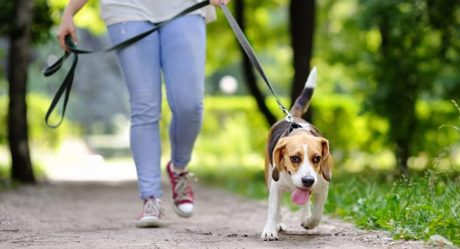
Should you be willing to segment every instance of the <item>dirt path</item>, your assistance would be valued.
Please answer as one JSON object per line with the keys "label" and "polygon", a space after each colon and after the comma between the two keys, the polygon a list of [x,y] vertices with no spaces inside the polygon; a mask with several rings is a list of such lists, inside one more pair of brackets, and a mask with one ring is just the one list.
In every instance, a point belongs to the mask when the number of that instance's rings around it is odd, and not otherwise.
{"label": "dirt path", "polygon": [[0,248],[210,248],[366,248],[422,248],[427,246],[417,242],[393,241],[385,233],[361,231],[349,224],[338,220],[326,218],[319,227],[311,231],[307,231],[301,228],[295,214],[284,211],[289,233],[281,235],[280,241],[266,242],[258,240],[263,227],[267,203],[250,200],[215,189],[200,186],[196,186],[198,206],[194,217],[189,219],[179,218],[172,210],[167,186],[162,207],[165,209],[167,226],[155,229],[139,229],[134,227],[133,222],[140,209],[135,182],[122,182],[120,183],[61,183],[47,184],[37,187],[27,186],[0,194]]}

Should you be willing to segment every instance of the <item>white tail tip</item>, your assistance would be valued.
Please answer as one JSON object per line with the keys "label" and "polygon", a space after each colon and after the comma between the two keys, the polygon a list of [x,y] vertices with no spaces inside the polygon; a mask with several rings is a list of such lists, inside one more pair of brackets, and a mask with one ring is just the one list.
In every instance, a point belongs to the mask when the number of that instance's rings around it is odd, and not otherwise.
{"label": "white tail tip", "polygon": [[314,88],[316,86],[317,76],[317,71],[316,67],[313,67],[311,71],[305,84],[305,88]]}

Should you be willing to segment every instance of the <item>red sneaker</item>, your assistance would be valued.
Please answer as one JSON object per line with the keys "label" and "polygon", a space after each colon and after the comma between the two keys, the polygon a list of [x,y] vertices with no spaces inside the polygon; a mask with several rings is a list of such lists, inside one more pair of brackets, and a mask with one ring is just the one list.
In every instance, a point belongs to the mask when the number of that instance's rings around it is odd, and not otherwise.
{"label": "red sneaker", "polygon": [[168,174],[172,189],[174,205],[176,213],[180,216],[185,217],[189,217],[193,214],[194,200],[194,196],[189,179],[189,175],[188,171],[183,172],[179,173],[174,172],[173,167],[171,162],[168,162],[166,169]]}

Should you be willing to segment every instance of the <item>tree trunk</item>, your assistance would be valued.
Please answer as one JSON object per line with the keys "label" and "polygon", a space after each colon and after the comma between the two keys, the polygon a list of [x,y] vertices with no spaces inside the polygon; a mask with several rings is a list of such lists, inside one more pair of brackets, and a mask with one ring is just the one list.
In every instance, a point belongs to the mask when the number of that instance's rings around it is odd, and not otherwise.
{"label": "tree trunk", "polygon": [[[264,116],[267,122],[270,126],[275,123],[277,119],[270,110],[265,103],[265,97],[259,89],[257,85],[257,80],[254,72],[253,67],[250,61],[242,48],[240,47],[241,54],[243,62],[243,71],[246,82],[251,95],[253,96],[256,101],[258,107]],[[244,4],[243,0],[236,0],[234,5],[236,12],[236,19],[239,25],[244,33],[245,27],[244,8]]]}
{"label": "tree trunk", "polygon": [[[315,20],[315,4],[316,0],[290,0],[290,24],[291,40],[293,51],[294,80],[291,89],[291,93],[290,97],[292,105],[303,89],[310,70],[310,61],[312,57]],[[309,121],[312,120],[311,107],[304,118]]]}
{"label": "tree trunk", "polygon": [[30,59],[31,23],[32,25],[34,1],[28,0],[17,0],[14,4],[14,16],[12,26],[10,33],[10,42],[8,68],[9,92],[8,129],[8,138],[12,161],[12,165],[11,176],[13,180],[30,183],[34,183],[35,179],[32,167],[29,150],[26,101],[27,71]]}
{"label": "tree trunk", "polygon": [[[400,64],[400,57],[395,55],[394,51],[401,51],[405,47],[398,39],[391,36],[391,28],[388,16],[382,16],[379,28],[382,39],[380,50],[381,59],[378,72],[376,73],[377,79],[380,84],[378,91],[386,93],[379,103],[383,108],[383,112],[389,121],[389,135],[391,140],[394,141],[396,161],[398,167],[401,175],[405,176],[409,176],[408,160],[411,154],[412,143],[417,124],[416,107],[418,88],[418,78],[411,76],[413,65],[404,64]],[[393,66],[399,64],[397,68]],[[385,85],[389,89],[384,89]],[[412,47],[418,47],[414,45]]]}

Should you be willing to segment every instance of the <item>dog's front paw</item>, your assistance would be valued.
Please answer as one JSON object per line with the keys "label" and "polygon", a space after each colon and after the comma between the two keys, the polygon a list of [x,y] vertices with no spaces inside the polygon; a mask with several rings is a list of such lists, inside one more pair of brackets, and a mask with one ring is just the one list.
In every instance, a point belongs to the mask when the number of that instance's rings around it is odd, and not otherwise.
{"label": "dog's front paw", "polygon": [[263,231],[261,235],[261,239],[265,241],[273,241],[278,240],[278,232],[276,228],[277,227],[268,227],[266,226]]}
{"label": "dog's front paw", "polygon": [[302,227],[306,229],[312,229],[316,227],[320,222],[321,220],[321,218],[317,218],[311,217],[309,218],[305,220],[307,221],[303,221],[301,224]]}

